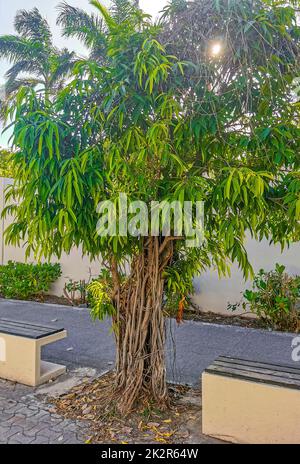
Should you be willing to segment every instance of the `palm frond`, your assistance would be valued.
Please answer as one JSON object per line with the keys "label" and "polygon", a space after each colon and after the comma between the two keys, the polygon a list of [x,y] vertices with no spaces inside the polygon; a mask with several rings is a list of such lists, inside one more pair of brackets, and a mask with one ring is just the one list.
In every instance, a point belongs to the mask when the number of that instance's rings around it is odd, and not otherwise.
{"label": "palm frond", "polygon": [[17,78],[19,74],[32,71],[33,65],[32,61],[30,60],[21,60],[23,61],[19,61],[16,63],[6,72],[5,77],[10,80],[12,79],[16,79]]}
{"label": "palm frond", "polygon": [[[7,78],[5,86],[6,96],[10,94],[20,87],[20,82],[33,82],[37,81],[45,86],[44,78],[39,77],[42,71],[39,62],[35,62],[31,60],[24,60],[16,63],[6,72],[5,77]],[[36,74],[36,77],[27,77],[24,81],[24,78],[19,78],[19,75],[25,73]]]}
{"label": "palm frond", "polygon": [[72,6],[65,2],[58,4],[59,15],[57,19],[57,24],[62,27],[63,36],[68,37],[76,37],[85,44],[88,48],[92,46],[101,38],[103,41],[104,35],[104,27],[102,19],[93,14],[90,15],[83,10]]}
{"label": "palm frond", "polygon": [[59,81],[63,80],[62,81],[70,75],[72,70],[74,66],[79,60],[75,52],[71,52],[67,49],[64,49],[59,52],[53,57],[53,67],[50,84],[54,84]]}
{"label": "palm frond", "polygon": [[94,6],[101,14],[103,17],[107,27],[110,29],[113,29],[117,24],[115,20],[113,18],[108,9],[97,0],[90,0],[90,4]]}
{"label": "palm frond", "polygon": [[109,10],[114,21],[120,24],[125,21],[132,18],[139,9],[139,3],[138,1],[128,0],[112,0],[111,3]]}
{"label": "palm frond", "polygon": [[171,18],[172,16],[177,14],[187,9],[188,5],[187,0],[170,0],[168,4],[162,9],[163,14],[161,15],[160,22],[163,22],[167,17]]}
{"label": "palm frond", "polygon": [[16,31],[23,37],[43,44],[50,48],[52,40],[52,36],[50,28],[48,22],[42,16],[37,8],[33,8],[33,9],[29,11],[25,10],[19,10],[15,18],[14,25]]}
{"label": "palm frond", "polygon": [[11,62],[16,62],[20,60],[26,60],[32,58],[34,52],[41,48],[37,45],[39,44],[34,44],[29,40],[25,38],[12,35],[5,35],[0,37],[0,57],[8,59]]}
{"label": "palm frond", "polygon": [[5,87],[6,96],[10,96],[14,93],[18,91],[21,87],[36,87],[39,85],[44,85],[44,81],[40,79],[36,78],[27,77],[18,79],[11,80],[6,82]]}

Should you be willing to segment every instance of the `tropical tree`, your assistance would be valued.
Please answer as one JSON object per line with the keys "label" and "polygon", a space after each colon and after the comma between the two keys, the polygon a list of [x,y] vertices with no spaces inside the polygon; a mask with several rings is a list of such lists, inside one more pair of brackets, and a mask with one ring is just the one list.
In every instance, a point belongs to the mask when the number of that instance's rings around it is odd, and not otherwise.
{"label": "tropical tree", "polygon": [[31,11],[21,10],[16,14],[14,25],[17,35],[4,35],[0,36],[0,58],[6,58],[12,65],[6,74],[6,80],[5,91],[7,96],[13,94],[22,86],[38,87],[49,95],[58,91],[63,85],[64,79],[69,72],[76,61],[75,52],[70,52],[65,48],[61,50],[57,49],[53,44],[51,31],[48,23],[41,15],[38,9],[34,7]]}
{"label": "tropical tree", "polygon": [[[164,316],[167,304],[178,304],[179,321],[193,287],[193,277],[212,265],[226,275],[232,262],[237,262],[246,278],[252,271],[244,244],[247,232],[259,240],[266,236],[283,245],[300,237],[299,108],[294,91],[294,77],[299,76],[299,31],[294,8],[277,2],[257,0],[200,0],[167,9],[160,27],[150,24],[149,18],[133,11],[131,20],[119,22],[97,1],[92,0],[104,20],[105,46],[100,61],[91,59],[76,65],[73,81],[51,102],[41,101],[34,90],[24,88],[19,91],[14,110],[14,145],[20,150],[14,155],[15,183],[7,193],[7,209],[15,219],[7,231],[7,240],[16,245],[26,237],[27,250],[38,256],[58,255],[78,245],[91,257],[101,256],[107,271],[90,288],[94,305],[93,314],[101,319],[111,315],[117,346],[116,371],[113,388],[119,410],[126,414],[138,400],[145,397],[162,407],[169,404],[164,354],[165,340]],[[182,206],[189,200],[195,209],[198,200],[205,203],[205,222],[204,243],[189,247],[190,231],[178,235],[176,220],[171,221],[170,234],[163,235],[169,207],[163,207],[153,235],[135,216],[132,201],[143,200],[150,218],[152,201],[169,203],[176,201]],[[112,201],[114,215],[121,221],[109,236],[99,226],[99,201]],[[123,230],[127,219],[121,194],[126,194],[131,205],[128,221],[135,220],[135,233],[127,234]],[[197,22],[193,20],[195,11],[200,11]],[[180,26],[184,33],[181,39]]]}

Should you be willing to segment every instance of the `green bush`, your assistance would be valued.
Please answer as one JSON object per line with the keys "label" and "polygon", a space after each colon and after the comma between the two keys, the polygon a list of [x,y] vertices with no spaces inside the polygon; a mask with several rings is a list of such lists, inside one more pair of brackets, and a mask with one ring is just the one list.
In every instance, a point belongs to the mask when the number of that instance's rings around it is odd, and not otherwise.
{"label": "green bush", "polygon": [[48,291],[51,284],[61,276],[61,269],[60,264],[27,264],[10,261],[7,265],[0,266],[0,293],[2,297],[6,298],[25,299],[29,299],[34,296],[39,295]]}
{"label": "green bush", "polygon": [[[261,320],[264,326],[277,330],[284,330],[299,331],[300,325],[300,313],[297,307],[300,297],[300,276],[290,276],[285,271],[285,266],[277,264],[275,270],[270,272],[260,270],[253,283],[252,289],[244,292],[244,300],[242,304],[243,309],[249,310]],[[229,305],[229,309],[236,310],[241,304]]]}

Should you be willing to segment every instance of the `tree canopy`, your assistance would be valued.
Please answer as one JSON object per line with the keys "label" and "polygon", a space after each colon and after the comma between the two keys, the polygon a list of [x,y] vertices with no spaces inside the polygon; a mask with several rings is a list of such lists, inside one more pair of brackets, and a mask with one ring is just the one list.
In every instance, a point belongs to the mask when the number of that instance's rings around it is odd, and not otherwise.
{"label": "tree canopy", "polygon": [[[295,80],[299,75],[299,30],[294,6],[269,0],[220,0],[174,1],[166,8],[160,23],[153,25],[148,16],[133,7],[121,22],[97,1],[92,0],[99,16],[65,14],[72,8],[64,4],[59,20],[66,34],[79,36],[91,47],[92,55],[75,66],[72,81],[50,103],[41,99],[33,88],[21,88],[10,110],[13,117],[14,144],[19,150],[14,157],[16,182],[7,193],[7,199],[18,200],[6,208],[15,218],[7,233],[7,239],[14,244],[26,237],[28,251],[47,256],[69,252],[74,245],[81,245],[84,252],[93,257],[101,255],[111,274],[111,284],[106,287],[107,298],[103,300],[103,284],[99,290],[99,298],[106,303],[108,298],[113,308],[118,350],[116,389],[124,393],[123,410],[129,409],[141,391],[147,391],[161,404],[167,399],[163,353],[163,297],[182,308],[192,290],[193,275],[213,265],[225,275],[231,262],[237,262],[247,278],[251,270],[244,244],[247,232],[259,240],[266,237],[283,245],[299,239],[300,200],[299,107]],[[203,201],[205,205],[205,240],[201,247],[187,249],[184,237],[176,237],[173,230],[169,237],[123,236],[118,229],[114,236],[99,236],[96,232],[98,202],[111,199],[119,210],[119,193],[127,193],[129,201],[142,200],[148,205],[153,201]],[[127,277],[123,271],[129,259],[131,269]],[[100,318],[107,309],[106,304],[98,308]],[[89,20],[96,27],[90,38]],[[94,55],[100,43],[99,57]]]}

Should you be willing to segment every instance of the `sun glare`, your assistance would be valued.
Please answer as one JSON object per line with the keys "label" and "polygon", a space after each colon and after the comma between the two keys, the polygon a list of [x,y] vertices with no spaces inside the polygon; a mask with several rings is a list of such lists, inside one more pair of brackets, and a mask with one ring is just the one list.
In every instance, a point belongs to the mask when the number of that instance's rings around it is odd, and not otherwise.
{"label": "sun glare", "polygon": [[220,54],[222,50],[222,44],[220,42],[216,42],[211,45],[211,54],[212,56],[216,56],[220,55]]}

